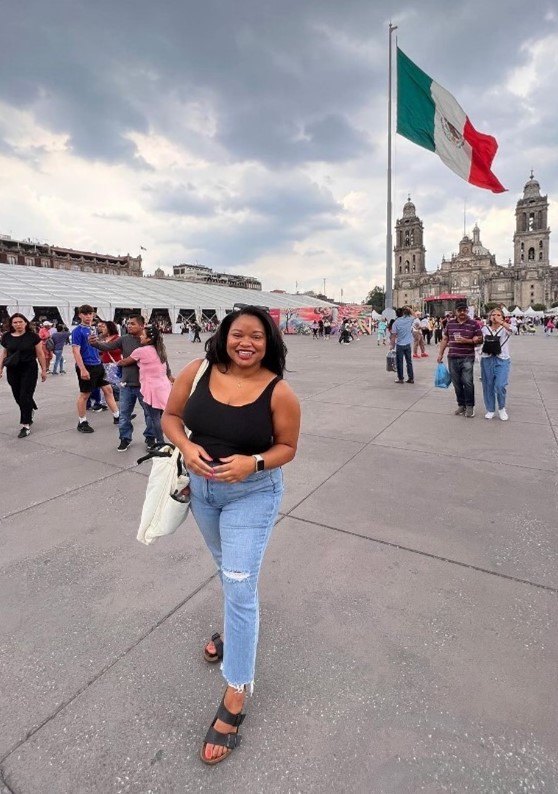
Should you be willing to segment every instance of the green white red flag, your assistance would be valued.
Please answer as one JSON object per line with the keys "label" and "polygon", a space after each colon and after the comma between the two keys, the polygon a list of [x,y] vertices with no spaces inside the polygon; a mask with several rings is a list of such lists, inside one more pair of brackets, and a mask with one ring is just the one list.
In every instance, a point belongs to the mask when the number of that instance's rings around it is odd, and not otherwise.
{"label": "green white red flag", "polygon": [[419,68],[398,47],[397,52],[397,132],[411,141],[436,153],[448,167],[470,184],[499,193],[506,190],[491,171],[492,163],[499,147],[494,137],[478,132],[454,97]]}

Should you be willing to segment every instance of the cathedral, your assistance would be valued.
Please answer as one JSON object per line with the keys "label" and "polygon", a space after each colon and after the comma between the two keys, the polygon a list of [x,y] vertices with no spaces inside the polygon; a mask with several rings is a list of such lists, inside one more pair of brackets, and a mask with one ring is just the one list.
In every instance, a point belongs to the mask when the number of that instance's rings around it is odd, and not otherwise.
{"label": "cathedral", "polygon": [[472,237],[465,235],[459,243],[459,251],[447,260],[444,256],[438,269],[430,272],[426,270],[422,223],[410,198],[403,207],[403,217],[396,221],[394,256],[394,275],[393,306],[410,305],[430,314],[441,314],[452,307],[456,299],[465,299],[481,314],[486,304],[491,302],[519,306],[524,309],[533,304],[543,304],[548,308],[558,303],[558,268],[551,267],[549,256],[548,197],[541,195],[539,183],[531,173],[515,211],[514,255],[507,265],[498,265],[495,256],[482,244],[478,224],[472,229]]}

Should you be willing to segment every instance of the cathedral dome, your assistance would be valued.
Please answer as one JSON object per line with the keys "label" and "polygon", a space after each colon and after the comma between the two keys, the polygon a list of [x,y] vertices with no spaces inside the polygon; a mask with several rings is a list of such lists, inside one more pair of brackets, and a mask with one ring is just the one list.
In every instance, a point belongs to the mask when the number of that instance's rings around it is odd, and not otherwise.
{"label": "cathedral dome", "polygon": [[415,205],[414,205],[411,200],[409,195],[408,199],[403,208],[403,217],[416,217],[416,209]]}
{"label": "cathedral dome", "polygon": [[540,197],[540,186],[539,182],[535,179],[532,170],[530,177],[524,187],[524,198],[533,197]]}

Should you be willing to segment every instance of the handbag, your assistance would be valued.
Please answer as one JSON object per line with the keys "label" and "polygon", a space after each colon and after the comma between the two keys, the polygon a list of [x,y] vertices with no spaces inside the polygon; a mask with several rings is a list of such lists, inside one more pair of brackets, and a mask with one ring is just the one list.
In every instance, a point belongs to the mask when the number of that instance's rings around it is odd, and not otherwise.
{"label": "handbag", "polygon": [[386,372],[396,372],[396,351],[392,350],[387,353],[386,359]]}
{"label": "handbag", "polygon": [[20,351],[16,350],[6,357],[4,361],[4,366],[10,368],[8,367],[13,367],[17,366],[20,362]]}
{"label": "handbag", "polygon": [[500,355],[502,347],[501,342],[498,331],[495,335],[488,327],[488,329],[490,336],[485,336],[483,345],[482,349],[482,353],[493,356]]}
{"label": "handbag", "polygon": [[[160,445],[138,460],[138,464],[152,459],[152,469],[148,480],[137,539],[147,546],[159,537],[173,534],[185,520],[190,508],[190,496],[183,493],[189,484],[190,479],[179,449],[171,443]],[[210,363],[205,359],[199,368],[193,383],[190,397]],[[187,436],[191,435],[186,428]]]}

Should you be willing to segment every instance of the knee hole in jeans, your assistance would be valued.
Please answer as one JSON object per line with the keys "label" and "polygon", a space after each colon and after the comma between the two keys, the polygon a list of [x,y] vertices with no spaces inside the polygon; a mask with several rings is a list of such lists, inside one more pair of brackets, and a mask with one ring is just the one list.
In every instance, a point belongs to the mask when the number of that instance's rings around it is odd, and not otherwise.
{"label": "knee hole in jeans", "polygon": [[250,575],[249,573],[234,571],[222,570],[223,577],[231,581],[240,582],[246,581]]}

